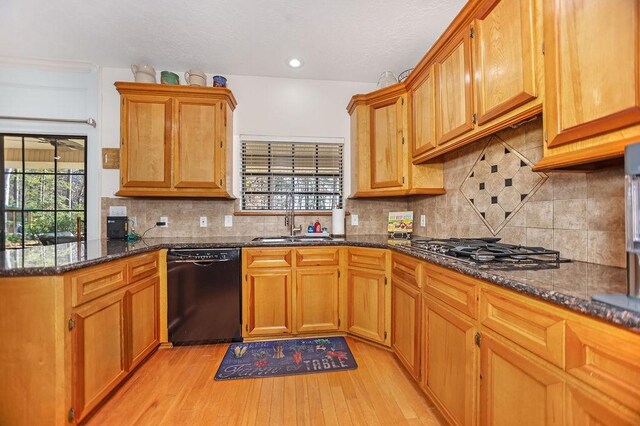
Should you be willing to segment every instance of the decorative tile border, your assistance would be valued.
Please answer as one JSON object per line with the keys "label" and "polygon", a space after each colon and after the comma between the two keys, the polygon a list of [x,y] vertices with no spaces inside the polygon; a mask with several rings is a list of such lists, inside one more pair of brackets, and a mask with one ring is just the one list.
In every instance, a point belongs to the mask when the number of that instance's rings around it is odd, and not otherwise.
{"label": "decorative tile border", "polygon": [[502,140],[496,136],[492,136],[460,186],[460,190],[466,199],[493,235],[497,234],[535,193],[549,177],[545,174],[532,171],[532,162]]}

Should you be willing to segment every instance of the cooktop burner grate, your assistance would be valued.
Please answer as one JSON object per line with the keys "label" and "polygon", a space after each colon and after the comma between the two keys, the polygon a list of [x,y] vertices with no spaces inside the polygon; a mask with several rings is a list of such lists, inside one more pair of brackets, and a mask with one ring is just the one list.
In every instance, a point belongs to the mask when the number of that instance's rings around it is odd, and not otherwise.
{"label": "cooktop burner grate", "polygon": [[411,245],[412,249],[421,252],[436,254],[477,265],[486,265],[491,268],[502,269],[543,269],[558,268],[560,263],[569,262],[569,260],[561,258],[559,251],[546,249],[542,247],[526,246],[499,243],[500,238],[460,238],[438,239],[419,239],[413,240]]}

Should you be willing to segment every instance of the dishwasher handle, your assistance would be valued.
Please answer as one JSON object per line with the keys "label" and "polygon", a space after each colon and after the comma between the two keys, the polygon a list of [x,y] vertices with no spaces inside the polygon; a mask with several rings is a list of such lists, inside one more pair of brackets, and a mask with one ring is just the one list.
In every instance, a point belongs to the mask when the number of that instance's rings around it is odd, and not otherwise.
{"label": "dishwasher handle", "polygon": [[188,259],[172,260],[168,260],[168,264],[175,263],[184,263],[193,264],[197,266],[204,266],[202,267],[210,266],[211,264],[228,262],[232,260],[227,258],[228,259],[210,259],[204,261],[195,259]]}

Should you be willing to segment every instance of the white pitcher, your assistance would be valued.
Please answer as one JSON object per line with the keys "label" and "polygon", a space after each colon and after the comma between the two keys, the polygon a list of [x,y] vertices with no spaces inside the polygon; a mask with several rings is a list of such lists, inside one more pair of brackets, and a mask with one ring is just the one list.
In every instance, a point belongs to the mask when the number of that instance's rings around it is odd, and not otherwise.
{"label": "white pitcher", "polygon": [[203,87],[206,86],[206,76],[204,72],[200,70],[192,69],[184,73],[185,80],[189,86],[201,86]]}
{"label": "white pitcher", "polygon": [[145,64],[131,64],[131,69],[134,75],[135,82],[152,83],[156,83],[156,74],[155,70],[152,66]]}

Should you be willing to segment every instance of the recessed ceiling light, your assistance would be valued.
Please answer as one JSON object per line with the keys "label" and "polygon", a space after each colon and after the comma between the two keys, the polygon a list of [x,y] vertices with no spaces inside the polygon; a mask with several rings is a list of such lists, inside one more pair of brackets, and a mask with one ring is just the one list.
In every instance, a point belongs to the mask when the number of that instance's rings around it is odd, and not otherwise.
{"label": "recessed ceiling light", "polygon": [[303,63],[300,59],[296,58],[292,58],[287,61],[287,62],[289,66],[293,68],[297,68],[301,67]]}

